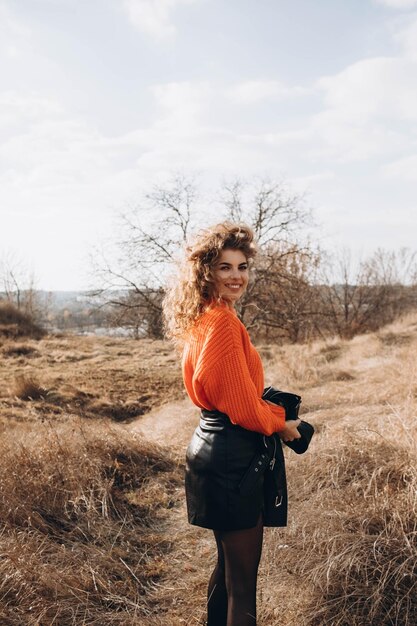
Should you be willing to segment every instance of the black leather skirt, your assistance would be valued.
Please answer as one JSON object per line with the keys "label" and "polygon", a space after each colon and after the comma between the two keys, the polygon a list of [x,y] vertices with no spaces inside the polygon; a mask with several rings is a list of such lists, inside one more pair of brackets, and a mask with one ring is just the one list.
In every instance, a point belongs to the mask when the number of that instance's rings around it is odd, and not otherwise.
{"label": "black leather skirt", "polygon": [[264,526],[285,526],[287,521],[287,495],[284,459],[280,437],[275,434],[268,437],[232,424],[227,415],[216,411],[202,410],[200,423],[194,432],[186,453],[186,463],[185,484],[188,518],[191,524],[211,529],[228,530],[235,530],[255,527],[262,512]]}

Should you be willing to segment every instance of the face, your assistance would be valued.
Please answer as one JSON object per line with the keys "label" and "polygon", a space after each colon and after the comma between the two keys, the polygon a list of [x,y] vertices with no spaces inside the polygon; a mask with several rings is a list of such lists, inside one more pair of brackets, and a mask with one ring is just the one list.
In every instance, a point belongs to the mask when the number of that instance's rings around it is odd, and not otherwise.
{"label": "face", "polygon": [[242,251],[233,249],[227,249],[222,251],[214,267],[214,283],[217,294],[232,305],[242,296],[246,289],[249,277],[248,263],[246,258]]}

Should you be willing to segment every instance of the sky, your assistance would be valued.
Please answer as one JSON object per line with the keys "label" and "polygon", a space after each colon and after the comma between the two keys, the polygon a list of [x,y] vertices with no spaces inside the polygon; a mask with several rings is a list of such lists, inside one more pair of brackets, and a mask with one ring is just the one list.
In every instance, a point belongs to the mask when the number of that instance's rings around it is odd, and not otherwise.
{"label": "sky", "polygon": [[376,248],[416,247],[417,216],[417,0],[143,0],[0,0],[0,256],[17,259],[35,276],[37,288],[51,290],[87,289],[93,286],[89,260],[95,249],[115,234],[118,213],[135,204],[152,185],[168,180],[176,170],[197,178],[205,191],[205,211],[210,215],[210,194],[225,180],[263,176],[286,181],[296,193],[304,193],[318,223],[311,236],[330,250],[348,246],[356,256],[371,254]]}

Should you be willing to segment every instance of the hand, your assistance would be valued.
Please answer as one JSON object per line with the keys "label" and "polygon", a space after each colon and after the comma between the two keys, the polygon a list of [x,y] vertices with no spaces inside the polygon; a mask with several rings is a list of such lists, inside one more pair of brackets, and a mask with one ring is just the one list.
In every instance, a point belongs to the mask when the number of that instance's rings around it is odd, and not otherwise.
{"label": "hand", "polygon": [[296,439],[302,438],[297,428],[301,422],[300,418],[296,420],[289,420],[285,422],[285,426],[283,430],[278,433],[281,439],[285,442],[290,442]]}

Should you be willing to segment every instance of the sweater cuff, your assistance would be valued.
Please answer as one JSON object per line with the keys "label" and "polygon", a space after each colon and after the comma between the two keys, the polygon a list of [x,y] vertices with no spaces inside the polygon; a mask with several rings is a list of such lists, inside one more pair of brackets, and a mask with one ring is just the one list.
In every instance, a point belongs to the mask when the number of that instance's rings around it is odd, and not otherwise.
{"label": "sweater cuff", "polygon": [[280,422],[279,426],[276,430],[275,432],[281,432],[285,427],[285,408],[279,405],[277,405],[268,401],[266,401],[269,405],[272,412],[273,412],[274,416],[278,418]]}

